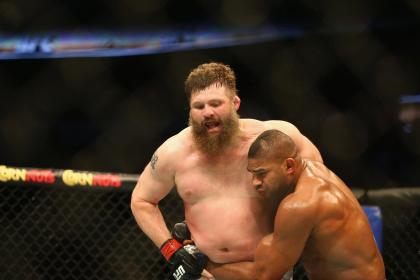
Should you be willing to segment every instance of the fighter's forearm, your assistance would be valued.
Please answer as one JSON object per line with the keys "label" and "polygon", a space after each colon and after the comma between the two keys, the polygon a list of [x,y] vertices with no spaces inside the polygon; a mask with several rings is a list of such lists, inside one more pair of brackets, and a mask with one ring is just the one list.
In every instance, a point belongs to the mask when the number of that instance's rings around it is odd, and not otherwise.
{"label": "fighter's forearm", "polygon": [[137,223],[145,234],[152,240],[157,247],[159,247],[168,239],[172,237],[164,221],[162,214],[157,205],[144,201],[131,201],[131,209]]}
{"label": "fighter's forearm", "polygon": [[217,280],[252,280],[256,279],[255,272],[255,267],[253,262],[243,262],[223,264],[218,264],[211,262],[209,262],[206,268]]}

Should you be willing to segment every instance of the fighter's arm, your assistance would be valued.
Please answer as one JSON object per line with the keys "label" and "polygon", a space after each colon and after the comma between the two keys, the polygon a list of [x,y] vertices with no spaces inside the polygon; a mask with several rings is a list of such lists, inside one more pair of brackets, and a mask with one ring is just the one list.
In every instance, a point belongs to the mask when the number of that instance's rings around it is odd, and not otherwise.
{"label": "fighter's arm", "polygon": [[167,195],[174,186],[174,168],[175,160],[169,143],[174,139],[170,139],[160,146],[156,151],[140,176],[131,197],[131,208],[136,221],[144,233],[153,241],[155,245],[159,247],[167,240],[172,237],[165,223],[161,212],[158,207],[158,202]]}
{"label": "fighter's arm", "polygon": [[272,236],[267,236],[261,241],[256,250],[255,257],[255,261],[256,279],[261,280],[269,280],[280,279],[296,264],[302,253],[308,238],[316,222],[315,216],[316,210],[313,205],[286,198],[280,205],[276,215],[275,222],[274,232]]}
{"label": "fighter's arm", "polygon": [[266,126],[267,124],[268,129],[277,129],[288,135],[295,143],[298,148],[300,154],[302,158],[323,162],[322,157],[317,147],[304,135],[299,131],[297,127],[290,123],[285,121],[272,120],[270,121],[266,121]]}
{"label": "fighter's arm", "polygon": [[216,279],[225,280],[277,280],[282,278],[295,264],[301,255],[314,224],[314,213],[316,213],[314,206],[302,203],[297,203],[296,200],[286,198],[279,206],[275,219],[274,233],[263,238],[256,249],[254,262],[243,262],[223,264],[208,263],[207,269]]}

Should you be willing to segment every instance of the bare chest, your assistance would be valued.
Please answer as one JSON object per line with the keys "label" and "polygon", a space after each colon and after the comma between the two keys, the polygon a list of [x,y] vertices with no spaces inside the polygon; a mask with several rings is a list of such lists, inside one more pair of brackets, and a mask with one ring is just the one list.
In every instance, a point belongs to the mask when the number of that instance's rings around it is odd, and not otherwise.
{"label": "bare chest", "polygon": [[207,198],[224,196],[233,194],[246,196],[252,191],[251,184],[251,174],[246,170],[247,162],[246,154],[222,158],[224,159],[217,161],[207,161],[197,157],[191,157],[184,159],[177,171],[175,180],[178,193],[186,203],[193,204],[199,201]]}

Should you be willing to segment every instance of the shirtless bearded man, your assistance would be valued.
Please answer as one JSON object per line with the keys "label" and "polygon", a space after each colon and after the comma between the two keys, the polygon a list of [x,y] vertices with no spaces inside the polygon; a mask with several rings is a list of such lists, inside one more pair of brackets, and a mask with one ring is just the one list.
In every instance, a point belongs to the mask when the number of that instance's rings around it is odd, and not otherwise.
{"label": "shirtless bearded man", "polygon": [[[186,92],[189,98],[190,112],[190,126],[165,141],[155,152],[150,163],[144,169],[132,194],[131,206],[135,219],[142,230],[161,250],[166,259],[172,263],[183,262],[191,265],[195,257],[189,260],[191,251],[185,252],[180,244],[173,240],[158,207],[158,202],[168,194],[175,185],[185,207],[185,218],[196,246],[214,263],[227,263],[253,260],[256,247],[260,240],[273,230],[273,217],[256,190],[252,186],[251,175],[247,170],[247,155],[250,144],[262,132],[268,129],[275,128],[289,135],[296,143],[298,151],[303,158],[322,161],[319,151],[297,128],[290,123],[282,121],[260,121],[252,119],[240,119],[237,112],[240,106],[240,99],[237,94],[235,75],[231,68],[226,65],[218,63],[207,63],[199,66],[190,73],[185,83]],[[194,264],[194,269],[201,269],[199,265]],[[183,267],[177,275],[182,275]]]}

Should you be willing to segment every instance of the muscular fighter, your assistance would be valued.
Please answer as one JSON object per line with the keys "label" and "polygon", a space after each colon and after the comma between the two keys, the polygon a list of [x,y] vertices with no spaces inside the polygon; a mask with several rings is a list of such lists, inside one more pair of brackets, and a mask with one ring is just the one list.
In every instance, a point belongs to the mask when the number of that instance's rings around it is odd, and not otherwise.
{"label": "muscular fighter", "polygon": [[250,147],[248,157],[248,169],[252,174],[253,189],[275,210],[274,233],[263,238],[256,250],[254,263],[241,263],[226,265],[209,264],[208,269],[219,279],[241,279],[276,280],[281,278],[301,257],[309,279],[372,280],[385,280],[384,265],[366,216],[358,202],[345,183],[322,163],[304,159],[299,155],[298,150],[292,139],[278,130],[269,130],[262,133]]}
{"label": "muscular fighter", "polygon": [[[246,169],[248,149],[253,140],[263,131],[274,128],[284,132],[294,140],[297,146],[297,152],[304,158],[318,161],[322,161],[319,151],[293,124],[283,121],[260,121],[253,119],[240,119],[237,113],[241,102],[237,94],[235,74],[229,66],[218,63],[208,63],[199,66],[191,72],[185,82],[185,87],[189,100],[190,109],[189,118],[189,126],[174,136],[166,140],[156,151],[140,176],[132,194],[131,209],[138,224],[142,230],[161,250],[166,259],[170,260],[175,252],[181,248],[179,243],[173,240],[158,207],[158,202],[168,194],[175,185],[185,207],[185,218],[191,233],[192,238],[199,249],[215,263],[227,263],[253,260],[256,247],[260,240],[272,231],[273,219],[269,214],[269,210],[262,198],[252,186],[251,175]],[[179,258],[187,257],[184,251]]]}

